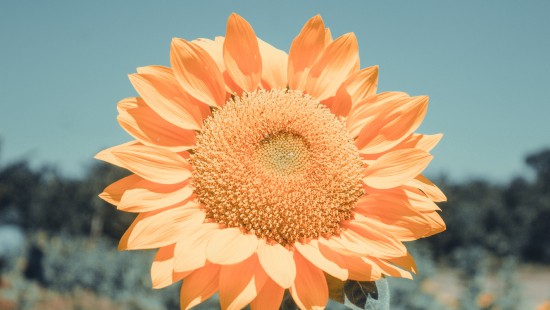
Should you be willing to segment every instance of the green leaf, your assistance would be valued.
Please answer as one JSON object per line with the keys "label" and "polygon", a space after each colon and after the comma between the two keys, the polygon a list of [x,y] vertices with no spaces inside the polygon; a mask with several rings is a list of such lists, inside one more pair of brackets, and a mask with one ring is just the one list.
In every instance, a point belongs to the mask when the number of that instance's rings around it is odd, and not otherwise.
{"label": "green leaf", "polygon": [[375,282],[371,281],[346,281],[344,285],[345,305],[350,308],[356,310],[365,310],[370,309],[374,310],[389,309],[389,290],[386,279],[381,279]]}
{"label": "green leaf", "polygon": [[344,291],[347,298],[351,303],[360,308],[363,309],[369,297],[378,300],[378,292],[375,281],[347,281],[344,285]]}

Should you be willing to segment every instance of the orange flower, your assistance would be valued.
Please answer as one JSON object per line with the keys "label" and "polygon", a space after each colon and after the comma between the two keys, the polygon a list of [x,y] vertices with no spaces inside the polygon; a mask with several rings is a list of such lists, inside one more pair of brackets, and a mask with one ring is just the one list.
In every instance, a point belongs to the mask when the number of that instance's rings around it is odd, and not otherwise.
{"label": "orange flower", "polygon": [[319,15],[310,19],[293,42],[288,55],[256,37],[252,27],[240,16],[233,14],[228,19],[226,37],[193,40],[173,39],[170,52],[171,67],[151,66],[139,68],[129,79],[141,97],[123,99],[118,105],[120,125],[137,140],[99,152],[97,158],[127,169],[135,173],[110,185],[100,196],[121,210],[140,213],[120,241],[120,250],[159,248],[151,269],[153,287],[162,288],[184,278],[181,290],[181,309],[187,309],[202,302],[218,291],[222,309],[239,309],[250,303],[252,309],[278,309],[285,289],[289,290],[296,304],[303,309],[324,307],[329,297],[325,273],[341,280],[373,281],[385,276],[410,277],[416,266],[403,243],[443,231],[445,227],[434,201],[445,201],[443,193],[421,174],[432,158],[429,153],[442,136],[415,134],[426,112],[428,97],[413,97],[401,92],[376,93],[378,66],[360,69],[357,40],[352,32],[334,40]]}

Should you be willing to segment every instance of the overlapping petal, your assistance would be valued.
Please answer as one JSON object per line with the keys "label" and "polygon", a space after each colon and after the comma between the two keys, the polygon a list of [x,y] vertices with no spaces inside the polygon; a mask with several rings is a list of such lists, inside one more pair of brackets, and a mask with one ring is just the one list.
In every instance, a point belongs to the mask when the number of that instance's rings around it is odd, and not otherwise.
{"label": "overlapping petal", "polygon": [[359,58],[357,41],[354,33],[348,33],[338,38],[327,46],[319,58],[315,62],[308,74],[305,85],[306,92],[320,101],[334,95],[342,83],[347,80],[349,76],[359,70]]}
{"label": "overlapping petal", "polygon": [[257,253],[261,265],[264,270],[273,281],[283,288],[288,289],[294,280],[296,275],[296,268],[293,257],[293,253],[279,244],[268,244],[263,239],[259,240]]}
{"label": "overlapping petal", "polygon": [[227,228],[215,231],[206,248],[206,254],[209,261],[220,264],[233,264],[241,262],[251,256],[256,250],[258,246],[258,238],[252,234],[245,234],[238,228]]}
{"label": "overlapping petal", "polygon": [[308,261],[314,265],[330,275],[343,281],[348,278],[348,270],[344,267],[342,267],[343,263],[339,264],[338,257],[334,258],[327,254],[328,258],[322,254],[320,249],[323,245],[318,244],[318,240],[311,240],[310,242],[302,244],[303,243],[295,243],[294,247],[299,251],[301,255],[305,257]]}
{"label": "overlapping petal", "polygon": [[197,44],[180,39],[173,39],[170,53],[170,60],[176,79],[184,90],[189,94],[198,100],[210,106],[223,106],[227,97],[226,95],[224,79],[216,63],[208,53]]}
{"label": "overlapping petal", "polygon": [[287,73],[288,61],[288,55],[283,51],[272,46],[268,43],[258,38],[258,43],[262,61],[262,67],[261,84],[263,88],[268,90],[273,89],[283,89],[287,87],[288,83]]}
{"label": "overlapping petal", "polygon": [[383,104],[379,103],[374,105],[372,111],[369,113],[371,117],[363,126],[357,137],[356,145],[361,153],[368,153],[372,154],[384,152],[399,144],[418,128],[427,110],[428,98],[424,96],[418,97],[404,97],[393,100]]}
{"label": "overlapping petal", "polygon": [[164,149],[135,144],[124,144],[117,147],[111,148],[95,155],[101,159],[111,160],[110,162],[127,169],[133,172],[143,178],[152,182],[163,184],[173,184],[180,183],[186,180],[191,176],[190,165],[182,156]]}
{"label": "overlapping petal", "polygon": [[191,273],[191,271],[183,273],[175,273],[173,269],[174,269],[174,244],[159,248],[156,254],[151,267],[151,274],[152,286],[157,289],[165,287],[170,285],[184,278]]}
{"label": "overlapping petal", "polygon": [[404,149],[386,153],[380,157],[365,169],[365,176],[363,180],[366,185],[374,188],[383,189],[393,188],[406,183],[412,180],[422,172],[428,165],[432,158],[430,154],[424,151],[416,149]]}
{"label": "overlapping petal", "polygon": [[299,253],[295,253],[295,261],[297,270],[296,274],[296,278],[290,289],[290,292],[297,305],[302,309],[324,309],[324,308],[328,301],[328,288],[325,276],[322,270],[319,269],[313,265]]}
{"label": "overlapping petal", "polygon": [[201,211],[196,203],[190,202],[182,206],[159,211],[154,211],[146,213],[140,213],[133,223],[123,236],[119,244],[119,250],[132,249],[148,249],[161,247],[176,243],[181,236],[181,232],[186,228],[199,225],[204,221],[205,213]]}
{"label": "overlapping petal", "polygon": [[352,108],[360,102],[372,96],[376,93],[378,80],[378,65],[360,70],[353,74],[345,81],[341,85],[338,89],[334,97],[329,99],[327,105],[336,116],[347,116]]}
{"label": "overlapping petal", "polygon": [[[135,138],[145,145],[163,147],[176,152],[184,151],[193,147],[196,141],[195,136],[195,131],[190,129],[184,129],[167,121],[146,105],[144,100],[140,98],[127,98],[118,103],[119,114],[117,120],[122,127]],[[197,109],[199,116],[201,111]]]}
{"label": "overlapping petal", "polygon": [[263,287],[268,277],[260,265],[257,255],[253,255],[244,261],[238,264],[224,265],[221,267],[219,288],[220,286],[220,304],[223,309],[232,309],[239,310],[254,300]]}
{"label": "overlapping petal", "polygon": [[206,248],[210,239],[215,231],[219,230],[219,225],[214,223],[205,223],[197,227],[191,227],[181,231],[181,235],[185,237],[178,240],[175,246],[174,253],[175,260],[174,263],[174,270],[178,272],[184,272],[205,266],[207,262]]}
{"label": "overlapping petal", "polygon": [[282,301],[284,294],[284,289],[281,287],[270,278],[268,277],[260,291],[258,292],[256,297],[250,304],[251,310],[278,310]]}
{"label": "overlapping petal", "polygon": [[201,268],[197,269],[189,275],[181,286],[180,301],[180,308],[186,310],[191,308],[211,297],[219,288],[218,282],[220,275],[221,265],[209,264]]}
{"label": "overlapping petal", "polygon": [[180,90],[172,74],[166,70],[156,70],[156,74],[146,73],[138,73],[129,75],[129,79],[138,93],[152,110],[153,110],[164,119],[181,128],[193,130],[199,130],[202,126],[202,116],[197,105],[186,98],[185,93]]}
{"label": "overlapping petal", "polygon": [[417,175],[414,179],[410,181],[406,184],[417,187],[421,190],[431,199],[436,202],[447,201],[447,199],[443,192],[432,182],[428,179],[422,175]]}
{"label": "overlapping petal", "polygon": [[297,90],[305,90],[305,86],[308,75],[311,68],[317,59],[322,53],[327,43],[328,39],[330,39],[330,33],[328,37],[321,16],[317,15],[310,19],[303,27],[299,35],[294,40],[289,50],[288,69],[289,88]]}

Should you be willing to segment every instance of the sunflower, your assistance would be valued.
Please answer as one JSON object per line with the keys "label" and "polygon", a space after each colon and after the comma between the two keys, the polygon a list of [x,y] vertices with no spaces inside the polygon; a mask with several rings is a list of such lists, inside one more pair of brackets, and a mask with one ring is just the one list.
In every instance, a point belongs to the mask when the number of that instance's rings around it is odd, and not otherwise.
{"label": "sunflower", "polygon": [[170,50],[171,67],[153,66],[141,67],[129,78],[140,97],[127,98],[118,103],[118,122],[136,140],[101,151],[96,158],[130,170],[133,174],[108,186],[99,196],[121,210],[139,213],[120,241],[119,250],[158,249],[151,270],[153,287],[160,288],[184,279],[181,289],[181,309],[191,308],[218,292],[222,309],[239,309],[250,303],[251,309],[278,309],[287,288],[298,307],[305,309],[323,308],[329,299],[327,277],[345,280],[372,281],[387,276],[410,278],[416,267],[403,243],[443,231],[445,227],[434,202],[446,200],[444,194],[421,173],[433,157],[429,153],[442,136],[415,133],[427,111],[428,96],[413,97],[401,92],[376,93],[378,66],[360,69],[356,36],[351,32],[334,40],[319,15],[311,18],[293,41],[288,54],[257,38],[250,24],[235,13],[228,18],[226,36],[192,41],[173,39]]}

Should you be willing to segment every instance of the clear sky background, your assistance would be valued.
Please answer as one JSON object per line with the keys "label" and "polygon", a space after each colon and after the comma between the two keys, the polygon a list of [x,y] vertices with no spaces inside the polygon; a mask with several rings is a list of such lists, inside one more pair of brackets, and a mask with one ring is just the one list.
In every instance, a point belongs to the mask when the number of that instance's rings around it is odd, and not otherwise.
{"label": "clear sky background", "polygon": [[0,1],[0,166],[23,157],[35,164],[53,163],[66,175],[79,177],[91,163],[93,155],[103,148],[125,142],[131,139],[116,123],[116,103],[123,98],[136,95],[127,78],[137,67],[154,64],[169,65],[169,46],[173,36],[190,40],[200,37],[210,38],[225,34],[226,19],[231,12],[237,12],[251,23],[259,37],[286,52],[305,22],[314,15],[320,14],[335,37],[348,32],[355,32],[359,42],[362,67],[380,64],[379,91],[399,90],[414,95],[430,95],[430,107],[419,133],[445,133],[444,139],[433,152],[435,158],[426,173],[433,175],[446,172],[452,179],[479,177],[504,182],[514,175],[525,175],[524,155],[550,146],[550,18],[550,1],[186,1]]}

